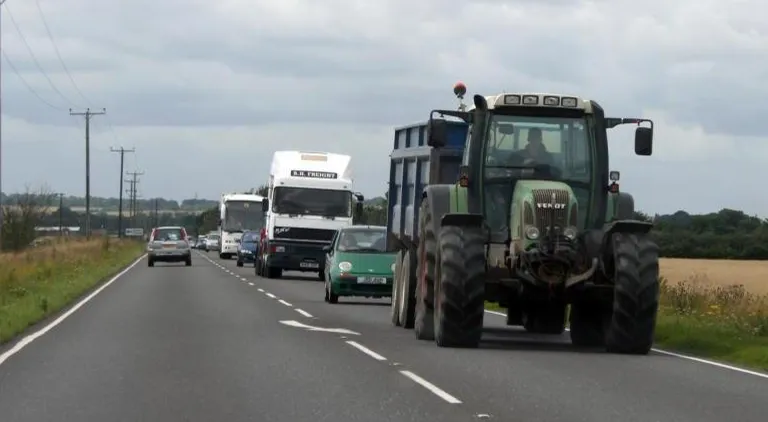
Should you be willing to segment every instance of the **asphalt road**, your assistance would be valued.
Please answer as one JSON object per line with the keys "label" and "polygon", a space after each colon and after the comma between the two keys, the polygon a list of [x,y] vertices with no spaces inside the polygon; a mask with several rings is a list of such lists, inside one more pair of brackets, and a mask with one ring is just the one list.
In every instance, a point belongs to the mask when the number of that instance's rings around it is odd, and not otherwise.
{"label": "asphalt road", "polygon": [[643,357],[621,356],[571,350],[567,337],[537,337],[506,327],[502,316],[487,314],[485,338],[480,350],[440,349],[431,342],[416,341],[412,331],[390,326],[388,300],[342,299],[334,305],[323,303],[323,284],[308,278],[263,279],[255,277],[252,266],[241,268],[212,254],[195,255],[192,268],[170,264],[148,268],[144,260],[44,335],[9,357],[10,345],[0,349],[0,418],[1,422],[30,421],[282,421],[286,422],[355,421],[468,421],[627,422],[642,421],[685,422],[765,421],[768,414],[768,378],[659,354]]}

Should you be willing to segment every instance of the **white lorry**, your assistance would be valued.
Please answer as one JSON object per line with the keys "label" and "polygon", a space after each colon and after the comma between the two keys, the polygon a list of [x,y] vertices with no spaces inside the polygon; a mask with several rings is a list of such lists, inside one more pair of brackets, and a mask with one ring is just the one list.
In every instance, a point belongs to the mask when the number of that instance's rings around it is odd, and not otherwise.
{"label": "white lorry", "polygon": [[220,202],[220,217],[219,232],[220,236],[219,257],[223,259],[230,259],[230,257],[237,255],[239,243],[245,231],[254,231],[258,232],[264,227],[265,217],[262,207],[263,197],[259,195],[239,193],[231,193],[229,194],[222,194]]}
{"label": "white lorry", "polygon": [[363,209],[363,196],[353,192],[353,180],[350,166],[351,156],[323,152],[277,151],[273,157],[268,184],[268,197],[262,203],[267,221],[256,264],[256,275],[279,279],[284,271],[316,272],[322,281],[324,274],[325,254],[323,247],[329,245],[338,229],[353,224],[353,218],[358,219]]}

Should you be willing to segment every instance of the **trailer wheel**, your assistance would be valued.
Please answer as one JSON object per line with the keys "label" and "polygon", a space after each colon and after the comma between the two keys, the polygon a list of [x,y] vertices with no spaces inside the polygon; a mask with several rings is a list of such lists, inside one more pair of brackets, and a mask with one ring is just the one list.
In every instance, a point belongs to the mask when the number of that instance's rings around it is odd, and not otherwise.
{"label": "trailer wheel", "polygon": [[414,330],[416,337],[421,340],[434,340],[434,326],[433,309],[427,301],[430,297],[434,290],[434,274],[436,263],[436,237],[432,223],[432,216],[428,206],[428,198],[422,201],[419,218],[420,222],[419,226],[420,230],[418,253],[417,280]]}
{"label": "trailer wheel", "polygon": [[394,326],[400,326],[399,307],[399,297],[401,288],[400,286],[402,282],[401,278],[402,268],[402,258],[403,252],[398,252],[395,264],[395,273],[392,288],[390,313],[391,315],[391,321]]}
{"label": "trailer wheel", "polygon": [[614,264],[614,285],[613,312],[606,336],[606,351],[614,353],[643,355],[650,353],[653,343],[660,293],[658,247],[647,234],[614,233],[612,237]]}
{"label": "trailer wheel", "polygon": [[416,267],[415,263],[416,255],[414,251],[409,250],[405,254],[404,258],[402,262],[401,281],[398,304],[398,309],[399,323],[403,328],[410,329],[414,327],[415,319],[415,306],[416,300],[415,296],[416,286]]}
{"label": "trailer wheel", "polygon": [[485,242],[480,228],[468,227],[448,226],[441,229],[439,242],[440,252],[440,283],[435,293],[435,341],[439,347],[462,347],[475,348],[479,345],[482,335],[483,322],[485,311],[484,307],[485,293]]}

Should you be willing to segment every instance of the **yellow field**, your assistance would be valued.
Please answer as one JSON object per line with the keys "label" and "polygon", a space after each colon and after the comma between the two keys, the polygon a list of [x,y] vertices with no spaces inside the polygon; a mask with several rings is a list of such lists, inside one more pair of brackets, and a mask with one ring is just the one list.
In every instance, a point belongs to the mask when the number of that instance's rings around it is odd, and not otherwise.
{"label": "yellow field", "polygon": [[691,283],[718,286],[725,286],[737,284],[742,284],[748,292],[760,295],[768,294],[768,261],[710,260],[663,258],[660,260],[661,274],[671,283],[677,283],[681,281],[687,281]]}

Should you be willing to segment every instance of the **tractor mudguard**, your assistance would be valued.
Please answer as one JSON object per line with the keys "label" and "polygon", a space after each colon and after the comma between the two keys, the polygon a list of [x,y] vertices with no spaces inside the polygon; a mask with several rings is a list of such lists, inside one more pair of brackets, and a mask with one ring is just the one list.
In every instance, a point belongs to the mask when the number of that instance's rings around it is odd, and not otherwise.
{"label": "tractor mudguard", "polygon": [[615,217],[616,220],[620,220],[633,219],[635,210],[634,200],[631,194],[624,192],[620,192],[615,199],[617,202],[617,211]]}
{"label": "tractor mudguard", "polygon": [[442,216],[440,223],[441,227],[446,226],[476,227],[483,227],[484,218],[482,214],[466,213],[449,213]]}
{"label": "tractor mudguard", "polygon": [[604,226],[601,247],[603,266],[604,270],[611,267],[604,265],[613,262],[613,252],[612,234],[618,233],[646,234],[652,229],[653,223],[637,220],[628,220],[617,220],[609,223]]}
{"label": "tractor mudguard", "polygon": [[452,204],[451,202],[454,185],[430,185],[425,188],[422,199],[428,198],[428,205],[432,218],[433,230],[436,236],[439,232],[442,216],[452,211]]}

